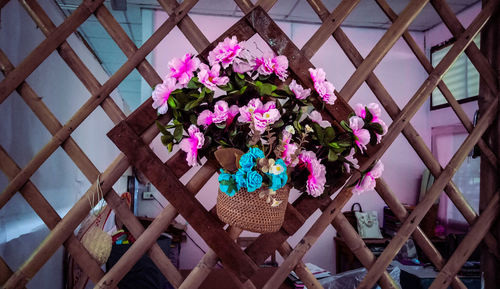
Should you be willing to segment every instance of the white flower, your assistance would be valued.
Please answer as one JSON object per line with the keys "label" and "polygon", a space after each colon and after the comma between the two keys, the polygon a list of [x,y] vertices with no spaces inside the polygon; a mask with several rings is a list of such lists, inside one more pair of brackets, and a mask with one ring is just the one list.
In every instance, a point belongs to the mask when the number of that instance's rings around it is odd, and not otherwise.
{"label": "white flower", "polygon": [[294,133],[295,135],[295,130],[293,126],[291,125],[287,125],[285,128],[286,131],[293,135]]}
{"label": "white flower", "polygon": [[305,132],[308,133],[313,132],[313,129],[308,125],[306,125],[305,128]]}

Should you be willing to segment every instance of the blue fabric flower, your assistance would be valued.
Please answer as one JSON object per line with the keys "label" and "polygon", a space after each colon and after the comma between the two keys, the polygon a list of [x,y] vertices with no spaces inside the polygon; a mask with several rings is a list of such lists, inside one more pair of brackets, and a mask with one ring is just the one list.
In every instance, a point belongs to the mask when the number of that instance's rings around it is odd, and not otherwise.
{"label": "blue fabric flower", "polygon": [[221,168],[220,173],[218,179],[220,185],[219,186],[221,191],[225,193],[229,196],[231,197],[235,195],[237,191],[236,188],[236,183],[233,176],[234,175],[224,172]]}
{"label": "blue fabric flower", "polygon": [[251,171],[254,166],[255,166],[255,162],[254,158],[251,153],[247,153],[243,155],[242,155],[239,161],[239,162],[241,169],[247,172]]}
{"label": "blue fabric flower", "polygon": [[271,181],[270,187],[269,188],[275,191],[285,186],[288,180],[288,176],[286,173],[282,173],[278,175],[269,174],[269,172],[267,175]]}
{"label": "blue fabric flower", "polygon": [[261,187],[262,185],[263,178],[262,177],[258,172],[254,171],[251,171],[247,173],[247,190],[248,192],[252,192]]}
{"label": "blue fabric flower", "polygon": [[237,185],[237,189],[239,190],[242,188],[246,188],[247,186],[247,172],[241,169],[239,169],[234,176]]}
{"label": "blue fabric flower", "polygon": [[252,155],[254,159],[262,158],[266,157],[265,156],[262,150],[257,147],[251,147],[247,153]]}

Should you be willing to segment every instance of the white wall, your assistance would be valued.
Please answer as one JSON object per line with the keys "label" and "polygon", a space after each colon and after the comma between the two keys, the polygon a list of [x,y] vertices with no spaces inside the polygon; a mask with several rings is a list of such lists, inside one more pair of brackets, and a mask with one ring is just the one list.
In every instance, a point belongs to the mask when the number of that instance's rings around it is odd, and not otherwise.
{"label": "white wall", "polygon": [[[374,71],[398,104],[402,108],[426,78],[425,72],[405,43],[400,39]],[[400,135],[382,159],[386,168],[384,177],[401,201],[412,204],[416,201],[420,182],[420,176],[424,168],[421,162],[406,141]],[[355,69],[332,37],[311,60],[315,66],[324,68],[330,81],[340,90]],[[154,52],[154,65],[161,75],[166,75],[168,61],[173,57],[179,57],[187,52],[197,53],[180,31],[176,27],[160,44]],[[311,262],[333,271],[335,270],[335,256],[333,240],[336,231],[330,226],[305,257],[305,262]],[[191,15],[194,21],[211,42],[238,20],[237,18]],[[383,34],[385,30],[345,28],[346,33],[360,51],[365,57]],[[277,22],[284,31],[293,40],[298,47],[302,47],[313,33],[318,29],[320,25],[296,24],[285,22]],[[384,203],[374,190],[360,196],[354,196],[344,209],[350,209],[352,202],[360,202],[364,210],[377,210],[381,222]],[[416,115],[412,123],[428,145],[430,143],[429,103],[427,103]],[[184,245],[181,254],[181,268],[193,268],[202,257],[202,252],[189,241]],[[217,182],[214,176],[196,197],[208,208],[215,205]],[[364,83],[361,88],[354,96],[349,104],[376,102],[376,98]],[[297,233],[289,240],[294,247],[320,214],[318,210]],[[207,246],[190,226],[187,233],[206,250]],[[168,158],[166,150],[158,141],[152,148],[163,158]],[[155,12],[155,25],[156,29],[167,18],[164,12]],[[424,33],[414,33],[415,40],[423,49]],[[256,41],[261,49],[266,48],[262,41],[254,37],[250,41]],[[388,125],[392,122],[384,111],[383,117]],[[182,180],[188,180],[193,172],[191,171]]]}
{"label": "white wall", "polygon": [[[55,51],[28,77],[27,81],[63,125],[91,95]],[[2,134],[0,144],[20,166],[24,167],[51,138],[49,133],[15,91],[0,106],[0,130]],[[16,194],[8,204],[0,210],[0,254],[12,269],[16,270],[29,256],[43,240],[48,233],[42,222],[20,195]],[[60,147],[41,167],[30,179],[62,217],[87,190],[91,184],[84,176]],[[1,9],[0,47],[16,67],[45,37],[17,1],[9,1],[7,5]],[[99,106],[76,130],[72,136],[100,171],[104,170],[119,153],[113,143],[106,137],[106,133],[114,126]],[[47,265],[28,283],[28,288],[62,288],[62,250],[60,249]],[[105,82],[108,77],[95,58],[74,34],[67,39],[71,46],[101,83]],[[40,4],[58,26],[65,18],[53,0],[40,0]],[[0,188],[5,188],[9,182],[4,174],[0,174]],[[116,92],[111,95],[119,107],[123,107],[121,99]],[[124,191],[124,182],[119,183],[114,187],[119,193]]]}

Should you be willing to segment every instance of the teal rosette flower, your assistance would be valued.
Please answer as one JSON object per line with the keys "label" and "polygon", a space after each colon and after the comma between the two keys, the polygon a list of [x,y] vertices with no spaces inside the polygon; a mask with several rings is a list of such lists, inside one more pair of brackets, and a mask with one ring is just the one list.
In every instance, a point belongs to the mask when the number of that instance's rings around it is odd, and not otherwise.
{"label": "teal rosette flower", "polygon": [[262,185],[263,178],[262,177],[258,172],[254,171],[251,171],[247,173],[247,191],[249,192],[253,192],[261,187]]}
{"label": "teal rosette flower", "polygon": [[247,153],[248,154],[253,155],[251,156],[255,159],[261,158],[264,158],[265,156],[262,150],[257,147],[251,147]]}
{"label": "teal rosette flower", "polygon": [[221,169],[220,172],[218,179],[220,186],[220,190],[226,194],[230,197],[234,196],[235,195],[237,191],[237,187],[236,182],[233,175],[225,172]]}
{"label": "teal rosette flower", "polygon": [[288,175],[285,173],[283,173],[279,175],[273,175],[267,174],[269,177],[271,181],[270,187],[269,188],[275,191],[280,189],[285,186],[288,180]]}
{"label": "teal rosette flower", "polygon": [[252,170],[252,169],[255,165],[255,160],[252,154],[251,153],[247,153],[243,155],[242,155],[239,161],[241,171],[242,170],[248,172]]}
{"label": "teal rosette flower", "polygon": [[234,177],[236,182],[237,188],[239,190],[242,188],[246,188],[247,186],[247,172],[241,169],[240,169],[235,173]]}

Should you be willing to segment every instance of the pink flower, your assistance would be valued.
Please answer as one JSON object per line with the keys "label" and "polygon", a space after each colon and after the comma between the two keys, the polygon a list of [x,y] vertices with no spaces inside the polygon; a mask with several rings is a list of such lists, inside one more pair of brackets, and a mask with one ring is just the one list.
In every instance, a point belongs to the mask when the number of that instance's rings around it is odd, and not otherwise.
{"label": "pink flower", "polygon": [[348,156],[345,157],[346,160],[350,162],[351,164],[350,164],[346,163],[344,163],[344,167],[347,173],[351,173],[350,172],[351,165],[352,163],[352,166],[357,169],[358,167],[359,169],[358,160],[354,157],[355,151],[354,147],[353,149],[352,147],[351,150]]}
{"label": "pink flower", "polygon": [[366,107],[372,115],[372,123],[377,123],[381,125],[383,132],[382,134],[376,134],[377,136],[377,143],[380,143],[382,136],[386,134],[388,129],[386,124],[385,123],[380,117],[381,113],[381,109],[379,105],[376,103],[371,103],[365,106],[359,103],[355,105],[354,110],[357,116],[358,116],[364,119],[366,118]]}
{"label": "pink flower", "polygon": [[218,124],[226,122],[227,126],[231,124],[234,118],[239,111],[239,108],[235,105],[229,107],[226,101],[221,100],[215,103],[214,112],[207,110],[202,111],[198,117],[197,124],[201,126],[202,125],[206,127],[213,123]]}
{"label": "pink flower", "polygon": [[371,171],[367,173],[364,177],[360,179],[353,189],[353,193],[357,193],[359,194],[366,191],[375,189],[376,183],[376,179],[380,177],[381,176],[384,169],[384,164],[380,161],[378,161],[374,166]]}
{"label": "pink flower", "polygon": [[282,133],[283,137],[281,143],[284,149],[281,154],[281,159],[283,159],[286,165],[289,166],[291,165],[293,167],[297,165],[298,160],[294,159],[294,155],[298,148],[297,144],[291,143],[292,134],[289,132],[285,130],[284,129]]}
{"label": "pink flower", "polygon": [[326,170],[325,166],[321,164],[314,153],[310,151],[303,151],[299,156],[299,160],[306,166],[310,173],[307,180],[306,187],[307,191],[311,196],[316,197],[320,196],[323,192],[325,187],[326,181]]}
{"label": "pink flower", "polygon": [[310,75],[314,83],[314,87],[316,91],[323,100],[328,104],[333,105],[337,98],[334,92],[335,88],[332,83],[325,80],[326,75],[322,68],[316,69],[309,68]]}
{"label": "pink flower", "polygon": [[285,81],[288,76],[287,70],[288,68],[288,60],[285,55],[276,56],[272,55],[263,56],[255,59],[255,64],[254,68],[259,74],[264,75],[269,75],[274,73],[278,76],[280,80]]}
{"label": "pink flower", "polygon": [[355,137],[355,142],[358,147],[362,153],[366,149],[366,145],[369,143],[370,139],[370,134],[368,130],[364,129],[363,130],[364,123],[363,119],[357,116],[352,116],[349,120],[349,126],[352,130]]}
{"label": "pink flower", "polygon": [[309,117],[311,120],[312,121],[319,124],[322,128],[325,128],[331,126],[330,122],[323,120],[321,115],[318,111],[314,110],[309,115]]}
{"label": "pink flower", "polygon": [[220,65],[218,64],[213,65],[211,70],[208,65],[202,63],[201,65],[200,63],[200,71],[198,74],[199,81],[205,85],[208,88],[213,91],[214,90],[220,85],[224,85],[228,83],[230,79],[226,76],[220,76]]}
{"label": "pink flower", "polygon": [[190,80],[194,76],[193,71],[197,70],[200,64],[200,60],[194,56],[193,59],[191,54],[187,53],[182,59],[177,58],[173,58],[168,64],[170,71],[168,76],[176,79],[181,86],[185,87]]}
{"label": "pink flower", "polygon": [[222,63],[222,68],[227,68],[241,52],[243,43],[238,43],[236,36],[231,37],[233,38],[225,38],[223,42],[218,43],[218,44],[209,54],[208,59],[211,66],[212,66],[218,63]]}
{"label": "pink flower", "polygon": [[251,99],[247,105],[239,108],[240,117],[239,115],[238,121],[245,123],[253,123],[254,128],[259,132],[263,133],[269,125],[277,121],[281,116],[279,112],[276,108],[276,103],[272,101],[268,101],[264,106],[261,101],[257,98]]}
{"label": "pink flower", "polygon": [[197,165],[198,150],[202,148],[204,143],[204,135],[200,131],[195,125],[191,125],[188,130],[189,137],[182,140],[179,145],[180,149],[187,153],[186,160],[189,166],[193,166]]}
{"label": "pink flower", "polygon": [[168,108],[168,104],[167,102],[170,95],[172,91],[176,89],[176,80],[173,78],[167,78],[163,83],[156,86],[152,94],[152,97],[154,101],[152,105],[153,109],[158,109],[158,113],[160,114],[164,114],[167,112]]}
{"label": "pink flower", "polygon": [[310,95],[311,89],[305,89],[299,84],[294,80],[293,79],[289,86],[290,90],[294,93],[297,99],[305,99]]}

